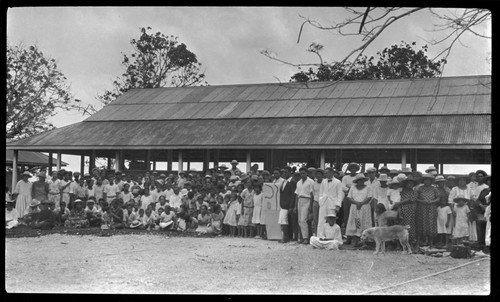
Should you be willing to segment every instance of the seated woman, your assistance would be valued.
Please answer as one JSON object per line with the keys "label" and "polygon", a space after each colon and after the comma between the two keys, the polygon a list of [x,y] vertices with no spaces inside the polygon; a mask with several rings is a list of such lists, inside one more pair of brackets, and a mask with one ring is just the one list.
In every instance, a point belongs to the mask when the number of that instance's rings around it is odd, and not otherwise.
{"label": "seated woman", "polygon": [[166,204],[164,208],[164,212],[160,214],[160,220],[159,225],[161,230],[170,230],[173,228],[174,224],[174,220],[175,214],[171,209],[170,205]]}
{"label": "seated woman", "polygon": [[20,219],[22,224],[30,226],[33,221],[37,220],[37,218],[40,212],[40,207],[39,209],[40,203],[41,202],[36,199],[32,199],[29,206],[30,207],[28,212],[29,213],[25,215]]}
{"label": "seated woman", "polygon": [[68,218],[66,220],[64,225],[65,227],[74,228],[85,228],[89,226],[89,222],[87,219],[85,212],[83,208],[83,201],[80,199],[76,199],[74,202],[73,207]]}
{"label": "seated woman", "polygon": [[18,226],[19,224],[18,219],[18,215],[17,211],[14,207],[14,202],[10,200],[7,200],[6,203],[5,220],[5,227],[6,229],[10,229]]}
{"label": "seated woman", "polygon": [[327,221],[318,228],[318,232],[317,236],[312,236],[310,239],[310,244],[315,248],[334,250],[338,250],[340,245],[344,244],[343,243],[340,227],[336,223],[336,213],[330,213],[325,217]]}
{"label": "seated woman", "polygon": [[180,231],[192,231],[197,229],[198,223],[197,219],[191,216],[186,205],[182,204],[179,208],[179,212],[177,214],[178,219],[177,220],[176,229]]}

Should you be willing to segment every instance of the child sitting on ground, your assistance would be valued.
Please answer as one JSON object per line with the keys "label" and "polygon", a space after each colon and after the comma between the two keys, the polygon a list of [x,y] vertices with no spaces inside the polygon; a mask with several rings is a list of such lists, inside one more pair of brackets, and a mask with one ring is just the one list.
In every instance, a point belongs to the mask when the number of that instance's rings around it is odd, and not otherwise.
{"label": "child sitting on ground", "polygon": [[217,235],[221,234],[222,230],[222,221],[224,217],[224,215],[221,210],[220,204],[216,204],[213,209],[213,213],[210,214],[210,222],[207,229],[207,233]]}
{"label": "child sitting on ground", "polygon": [[[124,217],[123,222],[124,220],[125,227],[130,228],[132,224],[137,218],[137,214],[131,204],[129,203],[126,208],[126,210],[124,213]],[[126,183],[124,186],[127,185]]]}
{"label": "child sitting on ground", "polygon": [[5,223],[5,227],[6,229],[10,229],[18,226],[19,224],[18,219],[18,215],[17,211],[14,207],[14,202],[9,199],[6,202],[6,211],[5,216],[6,218]]}
{"label": "child sitting on ground", "polygon": [[166,205],[165,207],[165,211],[160,215],[160,220],[159,225],[161,230],[169,230],[173,229],[174,224],[174,220],[175,214],[171,209],[170,205]]}
{"label": "child sitting on ground", "polygon": [[88,227],[89,223],[86,216],[85,212],[83,208],[83,201],[80,199],[76,199],[74,202],[73,207],[68,218],[66,219],[65,223],[65,227],[72,228],[84,228]]}
{"label": "child sitting on ground", "polygon": [[87,205],[84,211],[85,211],[86,217],[88,219],[90,228],[91,227],[99,227],[101,222],[99,210],[94,206],[95,202],[95,197],[91,196],[87,201]]}
{"label": "child sitting on ground", "polygon": [[164,211],[164,209],[167,204],[166,198],[165,195],[159,195],[158,200],[158,204],[157,202],[155,210],[157,213],[159,209],[162,208],[163,208]]}
{"label": "child sitting on ground", "polygon": [[208,213],[208,210],[206,206],[204,205],[203,204],[200,208],[200,212],[198,215],[197,219],[198,223],[198,228],[197,226],[196,232],[202,233],[206,233],[207,231],[208,225],[210,222],[211,217],[210,216]]}
{"label": "child sitting on ground", "polygon": [[152,205],[149,205],[146,209],[143,218],[142,223],[144,228],[149,231],[152,229],[154,229],[156,226],[155,222],[156,218],[154,214],[153,215]]}
{"label": "child sitting on ground", "polygon": [[340,227],[336,223],[336,215],[334,212],[326,215],[326,223],[321,224],[318,230],[318,236],[312,236],[310,239],[310,244],[315,248],[334,250],[338,250],[339,246],[343,244],[342,236]]}

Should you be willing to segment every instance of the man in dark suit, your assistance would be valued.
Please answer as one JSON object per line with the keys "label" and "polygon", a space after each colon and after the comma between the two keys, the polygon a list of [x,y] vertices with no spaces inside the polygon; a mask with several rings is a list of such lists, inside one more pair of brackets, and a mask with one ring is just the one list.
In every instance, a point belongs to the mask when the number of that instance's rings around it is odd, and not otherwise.
{"label": "man in dark suit", "polygon": [[281,243],[285,243],[290,241],[290,231],[289,224],[293,226],[291,217],[292,215],[291,211],[295,208],[295,197],[296,183],[291,176],[291,167],[285,166],[281,171],[283,180],[281,188],[280,197],[280,210],[278,223],[281,225],[283,236],[282,240],[278,241]]}

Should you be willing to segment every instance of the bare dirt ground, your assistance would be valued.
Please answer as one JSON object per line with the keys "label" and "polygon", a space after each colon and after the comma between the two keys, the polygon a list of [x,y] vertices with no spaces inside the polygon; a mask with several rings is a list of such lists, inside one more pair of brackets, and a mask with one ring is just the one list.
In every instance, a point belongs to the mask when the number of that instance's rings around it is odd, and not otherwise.
{"label": "bare dirt ground", "polygon": [[[277,242],[258,239],[215,237],[140,231],[133,232],[101,233],[86,235],[89,231],[75,230],[70,235],[59,232],[44,234],[33,232],[22,237],[6,234],[5,287],[9,293],[110,293],[133,294],[313,294],[356,295],[437,272],[469,262],[472,259],[437,258],[419,254],[403,255],[399,252],[388,252],[384,255],[373,255],[371,250],[349,250],[331,251],[314,249],[310,246],[292,243],[283,245]],[[488,295],[490,291],[490,258],[449,272],[393,288],[372,293],[378,295]]]}

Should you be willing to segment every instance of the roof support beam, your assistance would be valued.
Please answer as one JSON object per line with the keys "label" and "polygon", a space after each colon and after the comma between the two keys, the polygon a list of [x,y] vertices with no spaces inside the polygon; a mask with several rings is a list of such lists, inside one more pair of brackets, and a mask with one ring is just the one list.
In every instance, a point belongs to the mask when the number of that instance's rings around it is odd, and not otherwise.
{"label": "roof support beam", "polygon": [[168,149],[167,152],[167,169],[169,172],[172,171],[173,152],[173,150],[172,149]]}
{"label": "roof support beam", "polygon": [[325,167],[325,152],[326,151],[322,150],[320,152],[320,161],[319,168],[324,169]]}
{"label": "roof support beam", "polygon": [[251,153],[249,149],[246,153],[246,158],[247,172],[250,171],[251,163]]}
{"label": "roof support beam", "polygon": [[402,150],[401,157],[402,167],[401,165],[402,169],[405,168],[406,168],[407,161],[407,157],[406,150]]}
{"label": "roof support beam", "polygon": [[93,173],[92,172],[95,167],[96,151],[97,150],[92,150],[91,153],[89,163],[89,173]]}
{"label": "roof support beam", "polygon": [[57,160],[56,165],[57,171],[60,171],[61,167],[62,157],[61,151],[57,151]]}
{"label": "roof support beam", "polygon": [[49,152],[48,161],[48,173],[47,177],[48,176],[52,174],[53,164],[53,153],[51,152]]}
{"label": "roof support beam", "polygon": [[183,170],[183,155],[181,150],[179,150],[178,155],[178,172],[182,172]]}
{"label": "roof support beam", "polygon": [[85,155],[81,155],[80,158],[80,170],[81,176],[83,179],[83,176],[85,172]]}

